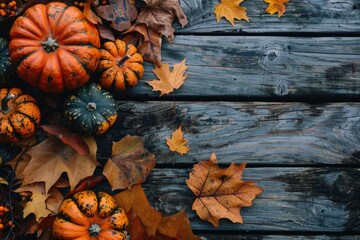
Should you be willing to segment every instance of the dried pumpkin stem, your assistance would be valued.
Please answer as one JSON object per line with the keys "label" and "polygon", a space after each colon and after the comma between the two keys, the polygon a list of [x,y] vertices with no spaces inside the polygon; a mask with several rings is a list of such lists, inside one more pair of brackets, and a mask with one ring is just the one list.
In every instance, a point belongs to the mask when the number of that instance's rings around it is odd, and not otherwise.
{"label": "dried pumpkin stem", "polygon": [[125,55],[125,56],[118,60],[117,63],[118,66],[122,66],[126,60],[130,59],[131,56],[127,55]]}
{"label": "dried pumpkin stem", "polygon": [[89,102],[87,105],[88,112],[89,111],[95,111],[96,109],[96,103],[92,102]]}
{"label": "dried pumpkin stem", "polygon": [[89,228],[89,232],[90,236],[96,236],[100,233],[101,229],[99,225],[96,223],[92,223],[94,224],[91,224]]}
{"label": "dried pumpkin stem", "polygon": [[7,95],[2,99],[1,104],[1,112],[5,114],[6,113],[9,111],[9,108],[8,104],[9,100],[13,99],[14,97],[15,99],[15,95],[13,94],[9,94]]}
{"label": "dried pumpkin stem", "polygon": [[59,49],[59,45],[55,39],[54,39],[50,36],[49,36],[46,41],[42,42],[41,43],[41,44],[46,52],[52,52],[56,50],[58,47]]}

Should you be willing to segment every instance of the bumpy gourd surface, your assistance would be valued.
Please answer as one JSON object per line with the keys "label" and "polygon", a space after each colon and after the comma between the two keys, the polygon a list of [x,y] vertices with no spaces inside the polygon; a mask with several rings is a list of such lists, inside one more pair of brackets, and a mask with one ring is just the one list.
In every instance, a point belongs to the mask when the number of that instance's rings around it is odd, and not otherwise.
{"label": "bumpy gourd surface", "polygon": [[98,31],[96,27],[86,19],[81,11],[75,7],[58,2],[53,2],[46,5],[42,4],[37,4],[27,9],[23,16],[18,17],[15,21],[10,31],[10,37],[11,39],[9,47],[11,59],[16,63],[18,75],[33,86],[37,87],[46,92],[53,93],[58,93],[62,92],[66,89],[73,90],[85,84],[90,78],[90,73],[96,70],[100,55],[98,48],[100,47],[100,39]]}

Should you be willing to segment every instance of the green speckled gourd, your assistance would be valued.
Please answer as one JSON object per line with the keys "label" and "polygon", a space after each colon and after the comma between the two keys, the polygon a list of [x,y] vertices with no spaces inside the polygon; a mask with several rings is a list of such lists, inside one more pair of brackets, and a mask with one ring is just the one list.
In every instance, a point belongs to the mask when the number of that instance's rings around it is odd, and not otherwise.
{"label": "green speckled gourd", "polygon": [[100,85],[91,83],[84,86],[77,91],[76,94],[70,96],[64,103],[64,117],[66,122],[78,133],[84,135],[100,135],[106,132],[113,124],[117,118],[117,105],[112,95],[107,91],[102,89]]}
{"label": "green speckled gourd", "polygon": [[10,58],[8,47],[8,41],[4,38],[0,38],[0,87],[5,87],[8,82],[11,75],[12,69],[13,71],[12,64]]}

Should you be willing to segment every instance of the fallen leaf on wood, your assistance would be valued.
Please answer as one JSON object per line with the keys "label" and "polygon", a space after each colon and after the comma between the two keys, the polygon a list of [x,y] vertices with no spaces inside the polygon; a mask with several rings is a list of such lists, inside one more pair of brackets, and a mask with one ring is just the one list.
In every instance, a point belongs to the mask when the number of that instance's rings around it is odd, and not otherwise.
{"label": "fallen leaf on wood", "polygon": [[195,165],[194,166],[189,178],[186,182],[187,185],[197,197],[192,206],[192,208],[202,220],[206,220],[212,223],[216,228],[219,225],[218,220],[221,218],[227,218],[236,223],[243,223],[243,220],[240,214],[240,209],[243,207],[247,207],[252,206],[252,201],[264,190],[254,185],[253,181],[246,182],[242,180],[242,174],[245,168],[245,164],[238,165],[233,163],[226,169],[222,169],[218,166],[215,153],[214,152],[211,156],[209,161],[203,161]]}
{"label": "fallen leaf on wood", "polygon": [[187,143],[189,141],[184,139],[184,134],[180,126],[178,129],[173,132],[171,138],[166,138],[166,142],[169,147],[169,148],[171,151],[179,153],[181,155],[183,155],[187,153],[190,149],[189,147],[185,146]]}
{"label": "fallen leaf on wood", "polygon": [[146,24],[147,27],[163,35],[171,42],[173,41],[174,37],[174,29],[172,25],[175,18],[176,17],[183,28],[188,22],[185,14],[184,13],[178,0],[143,0],[147,5],[141,8],[141,10],[136,21],[137,24]]}
{"label": "fallen leaf on wood", "polygon": [[216,14],[216,19],[218,23],[222,17],[224,17],[232,24],[230,25],[235,26],[234,18],[235,19],[240,20],[244,20],[249,21],[249,20],[246,13],[246,8],[240,7],[240,3],[241,3],[245,0],[221,0],[221,3],[218,3],[215,7],[214,13]]}
{"label": "fallen leaf on wood", "polygon": [[127,136],[119,141],[113,143],[112,151],[112,155],[105,165],[103,170],[103,174],[108,180],[112,188],[112,190],[129,188],[135,184],[144,182],[146,178],[155,166],[155,156],[144,148],[144,142],[143,138],[136,136]]}
{"label": "fallen leaf on wood", "polygon": [[98,16],[106,20],[111,22],[110,27],[111,27],[116,30],[121,32],[127,29],[131,26],[131,21],[135,20],[137,17],[137,10],[135,6],[128,1],[130,0],[110,0],[108,5],[100,5],[95,8],[95,10]]}
{"label": "fallen leaf on wood", "polygon": [[131,26],[128,30],[124,32],[128,36],[123,40],[129,43],[134,43],[133,45],[137,46],[138,52],[142,54],[145,61],[153,63],[157,65],[157,66],[161,66],[161,49],[162,39],[160,34],[152,29],[147,27],[146,24],[136,24]]}
{"label": "fallen leaf on wood", "polygon": [[266,8],[266,12],[271,14],[278,13],[278,17],[280,17],[285,13],[286,7],[285,8],[285,3],[289,2],[289,0],[263,0],[270,5]]}
{"label": "fallen leaf on wood", "polygon": [[173,92],[174,90],[179,88],[183,85],[185,80],[188,76],[184,74],[188,67],[185,64],[186,58],[179,63],[178,64],[174,64],[173,69],[174,70],[170,71],[169,64],[165,63],[161,63],[160,67],[155,66],[155,68],[153,71],[155,74],[159,79],[160,80],[155,80],[147,81],[147,82],[153,89],[153,91],[161,91],[160,96]]}
{"label": "fallen leaf on wood", "polygon": [[58,138],[50,136],[39,144],[30,148],[27,153],[32,157],[28,165],[24,169],[22,174],[23,180],[22,185],[25,185],[36,182],[45,182],[45,192],[48,193],[49,189],[55,184],[63,173],[67,173],[71,189],[73,189],[80,180],[88,176],[92,175],[97,165],[96,154],[96,150],[97,148],[95,140],[91,137],[83,138],[89,147],[90,153],[85,156],[80,155],[72,148],[62,143]]}

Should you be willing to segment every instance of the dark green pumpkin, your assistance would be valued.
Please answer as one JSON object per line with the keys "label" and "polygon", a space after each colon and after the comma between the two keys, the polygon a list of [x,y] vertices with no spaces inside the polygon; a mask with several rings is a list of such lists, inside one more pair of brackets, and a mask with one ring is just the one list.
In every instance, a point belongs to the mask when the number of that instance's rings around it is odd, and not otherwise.
{"label": "dark green pumpkin", "polygon": [[10,58],[8,47],[8,41],[4,38],[0,38],[0,87],[5,87],[9,81],[9,79],[11,76],[11,72],[13,71],[12,64]]}
{"label": "dark green pumpkin", "polygon": [[66,122],[78,133],[84,135],[99,135],[105,133],[113,124],[117,118],[117,105],[112,95],[108,91],[101,89],[101,86],[97,84],[87,84],[78,90],[75,94],[70,96],[64,103],[64,117]]}

